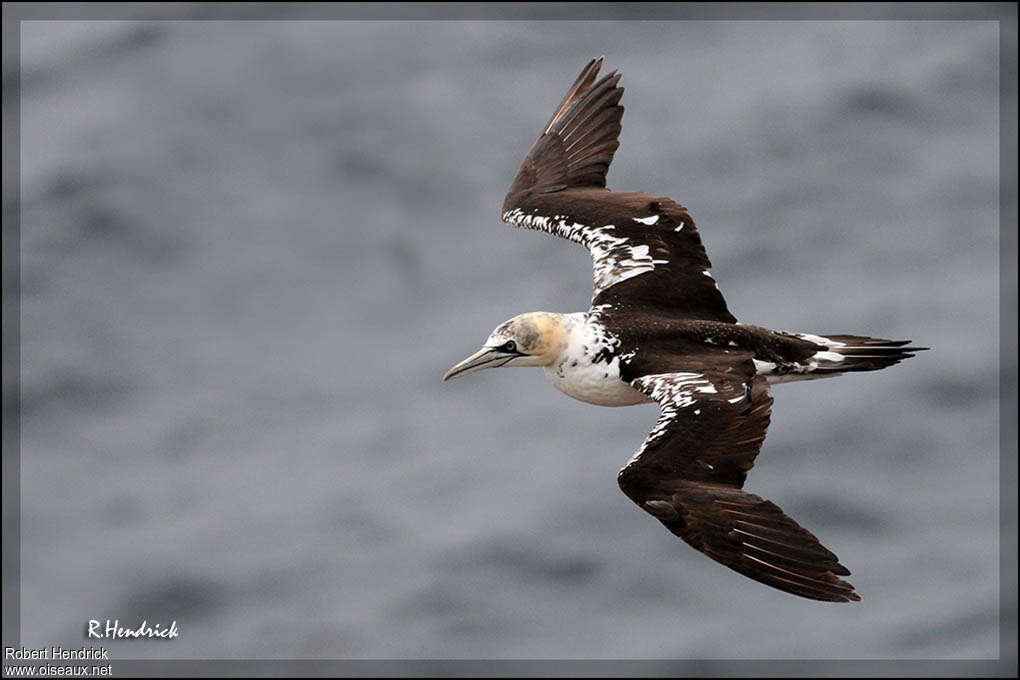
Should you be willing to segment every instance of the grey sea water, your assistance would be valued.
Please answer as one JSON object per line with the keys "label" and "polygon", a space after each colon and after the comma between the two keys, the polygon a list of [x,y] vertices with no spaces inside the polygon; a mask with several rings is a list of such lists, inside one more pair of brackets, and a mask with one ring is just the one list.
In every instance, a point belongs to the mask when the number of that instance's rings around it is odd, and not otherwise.
{"label": "grey sea water", "polygon": [[[171,642],[114,642],[113,656],[136,658],[355,658],[972,659],[998,655],[998,28],[994,22],[187,22],[26,22],[22,29],[21,407],[23,644],[80,646],[88,619],[177,621],[182,636]],[[671,196],[688,207],[701,230],[721,288],[738,319],[780,329],[909,338],[934,350],[883,372],[776,387],[772,429],[746,487],[778,503],[840,556],[864,602],[843,607],[802,600],[742,578],[678,541],[619,492],[614,477],[656,419],[655,407],[600,408],[567,399],[536,370],[491,371],[441,385],[443,370],[475,349],[496,324],[522,311],[583,311],[590,296],[590,258],[577,246],[499,223],[501,199],[524,153],[583,64],[599,53],[624,74],[624,131],[608,184]]]}

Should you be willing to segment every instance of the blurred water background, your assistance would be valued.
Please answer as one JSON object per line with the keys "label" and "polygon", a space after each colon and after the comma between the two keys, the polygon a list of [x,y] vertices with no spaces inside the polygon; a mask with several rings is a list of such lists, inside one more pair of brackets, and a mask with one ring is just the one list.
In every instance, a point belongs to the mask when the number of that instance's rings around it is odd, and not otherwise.
{"label": "blurred water background", "polygon": [[[112,644],[114,658],[766,658],[871,659],[990,658],[998,654],[998,27],[993,22],[451,22],[26,22],[22,30],[22,643],[81,645],[87,619],[178,621],[179,640]],[[475,349],[497,323],[526,310],[586,310],[590,294],[590,259],[573,244],[501,225],[498,207],[524,153],[585,61],[600,54],[624,74],[624,128],[609,187],[665,194],[688,206],[701,230],[721,288],[738,319],[781,329],[908,338],[935,350],[883,372],[778,387],[771,432],[746,487],[778,503],[841,556],[864,600],[853,606],[822,605],[783,594],[731,573],[673,537],[620,493],[614,477],[657,417],[653,406],[609,410],[576,402],[550,387],[539,370],[492,371],[441,385],[443,370]]]}

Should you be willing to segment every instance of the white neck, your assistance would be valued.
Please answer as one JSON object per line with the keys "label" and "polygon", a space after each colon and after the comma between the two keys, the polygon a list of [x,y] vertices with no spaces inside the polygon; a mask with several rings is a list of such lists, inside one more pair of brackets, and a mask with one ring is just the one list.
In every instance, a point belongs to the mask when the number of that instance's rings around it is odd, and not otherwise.
{"label": "white neck", "polygon": [[613,354],[607,361],[604,350],[612,350],[616,344],[615,339],[596,318],[586,312],[564,315],[567,323],[565,339],[551,362],[545,366],[547,377],[556,388],[574,398],[585,402],[606,406],[624,406],[649,401],[648,397],[620,379],[619,358]]}

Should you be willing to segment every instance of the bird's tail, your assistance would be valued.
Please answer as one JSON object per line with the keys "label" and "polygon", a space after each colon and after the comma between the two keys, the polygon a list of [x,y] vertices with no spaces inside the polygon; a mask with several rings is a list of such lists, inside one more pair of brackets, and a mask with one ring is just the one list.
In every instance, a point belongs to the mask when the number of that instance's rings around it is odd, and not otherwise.
{"label": "bird's tail", "polygon": [[882,369],[914,356],[915,352],[930,349],[925,347],[910,346],[910,340],[891,340],[849,335],[818,335],[803,333],[780,332],[777,334],[797,338],[821,347],[813,353],[788,363],[765,362],[755,361],[759,374],[765,375],[769,384],[773,384],[833,377],[849,372],[872,371]]}
{"label": "bird's tail", "polygon": [[827,348],[810,357],[810,363],[815,364],[811,373],[824,374],[879,370],[896,364],[905,359],[913,357],[915,352],[927,350],[927,347],[910,346],[910,340],[889,340],[862,336],[844,335],[823,335],[796,334],[802,339],[812,341]]}

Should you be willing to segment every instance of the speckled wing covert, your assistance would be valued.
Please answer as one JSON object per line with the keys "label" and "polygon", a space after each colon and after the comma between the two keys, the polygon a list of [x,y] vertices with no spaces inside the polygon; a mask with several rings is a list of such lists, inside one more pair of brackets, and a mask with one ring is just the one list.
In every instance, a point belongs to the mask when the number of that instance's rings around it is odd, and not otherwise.
{"label": "speckled wing covert", "polygon": [[595,81],[604,59],[600,56],[585,67],[526,156],[506,196],[501,218],[513,226],[544,231],[586,246],[592,254],[594,289],[592,305],[620,305],[670,316],[736,322],[709,272],[711,266],[694,222],[684,207],[669,199],[638,192],[614,192],[606,189],[606,174],[618,145],[623,109],[619,104],[623,91],[615,71]]}
{"label": "speckled wing covert", "polygon": [[617,477],[621,488],[638,505],[658,519],[675,535],[720,563],[766,585],[810,599],[840,602],[860,601],[852,585],[838,577],[850,574],[835,555],[773,503],[741,490],[747,471],[752,467],[766,435],[772,401],[766,379],[755,376],[750,360],[723,368],[704,370],[704,365],[712,366],[712,357],[692,357],[689,365],[703,367],[697,370],[642,375],[630,383],[660,403],[660,418],[637,453]]}

